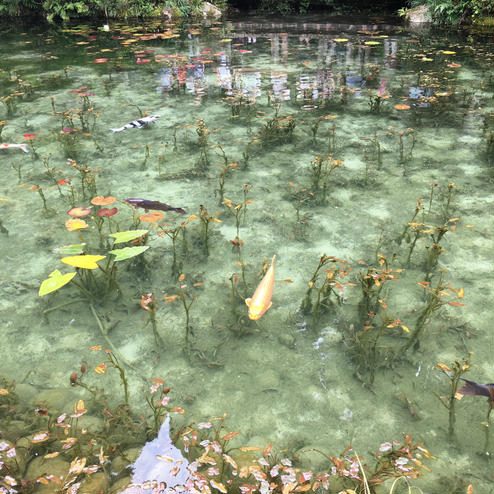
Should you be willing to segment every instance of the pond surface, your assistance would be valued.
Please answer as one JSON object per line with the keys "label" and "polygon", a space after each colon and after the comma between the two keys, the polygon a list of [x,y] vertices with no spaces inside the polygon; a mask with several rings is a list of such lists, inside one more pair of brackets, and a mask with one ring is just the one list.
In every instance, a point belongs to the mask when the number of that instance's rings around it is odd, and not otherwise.
{"label": "pond surface", "polygon": [[[183,407],[187,414],[174,416],[175,427],[228,413],[229,428],[241,431],[242,445],[263,447],[270,442],[306,468],[329,469],[332,465],[312,448],[337,457],[350,443],[369,464],[380,444],[410,435],[437,458],[426,463],[432,472],[409,482],[427,492],[464,492],[470,483],[476,492],[492,492],[484,431],[488,405],[485,396],[467,396],[456,402],[455,439],[448,438],[448,411],[439,398],[452,394],[447,367],[470,365],[466,378],[482,383],[492,382],[492,191],[493,121],[492,38],[473,32],[447,34],[426,28],[413,30],[375,20],[306,18],[274,19],[244,18],[221,23],[174,25],[160,24],[53,27],[4,26],[0,50],[1,142],[28,147],[1,147],[0,206],[2,376],[14,381],[23,404],[49,402],[58,413],[91,396],[82,387],[70,386],[69,376],[87,361],[86,385],[104,388],[114,406],[125,399],[117,370],[97,374],[105,354],[89,347],[110,345],[127,372],[131,408],[149,418],[145,397],[151,377],[163,378],[175,405]],[[258,321],[250,320],[244,299],[251,297],[275,254],[275,282],[271,307]],[[95,270],[67,265],[61,259],[81,253],[106,256]],[[56,269],[54,289],[63,274],[76,273],[72,282],[40,297],[38,288]],[[162,212],[124,202],[131,197],[159,201],[180,210]],[[108,234],[136,229],[149,231],[148,236],[117,244]],[[83,225],[66,224],[72,207],[92,208]],[[153,115],[160,117],[139,129],[125,124]],[[108,252],[126,247],[142,249],[117,253],[117,260]]]}

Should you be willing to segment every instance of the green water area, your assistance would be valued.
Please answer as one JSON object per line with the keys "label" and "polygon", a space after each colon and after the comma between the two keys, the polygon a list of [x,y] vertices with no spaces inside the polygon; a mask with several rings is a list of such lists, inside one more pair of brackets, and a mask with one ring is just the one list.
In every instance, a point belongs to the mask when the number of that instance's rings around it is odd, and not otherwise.
{"label": "green water area", "polygon": [[[44,26],[2,24],[0,50],[0,339],[0,493],[123,493],[133,473],[129,467],[147,441],[154,439],[167,413],[171,416],[171,437],[200,475],[182,491],[207,494],[219,492],[442,493],[493,493],[490,429],[493,386],[468,385],[462,378],[481,384],[493,382],[492,352],[493,288],[492,192],[494,137],[493,37],[473,31],[447,32],[426,27],[408,28],[381,19],[267,18],[245,16],[219,22]],[[126,492],[164,492],[157,485]],[[165,454],[154,454],[156,463],[171,461]]]}

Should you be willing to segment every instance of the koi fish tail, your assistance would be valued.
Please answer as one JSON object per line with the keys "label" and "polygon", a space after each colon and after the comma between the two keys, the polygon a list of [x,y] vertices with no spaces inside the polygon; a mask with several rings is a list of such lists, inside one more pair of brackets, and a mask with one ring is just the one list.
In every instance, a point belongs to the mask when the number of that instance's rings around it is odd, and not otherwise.
{"label": "koi fish tail", "polygon": [[25,153],[29,153],[29,150],[27,148],[27,144],[24,143],[19,146],[21,150],[22,149]]}

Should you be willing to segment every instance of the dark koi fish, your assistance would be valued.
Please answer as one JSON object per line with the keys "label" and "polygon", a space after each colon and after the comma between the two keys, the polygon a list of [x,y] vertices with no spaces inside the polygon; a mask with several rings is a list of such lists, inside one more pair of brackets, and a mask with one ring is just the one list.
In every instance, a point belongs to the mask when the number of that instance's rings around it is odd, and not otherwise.
{"label": "dark koi fish", "polygon": [[142,208],[146,210],[172,211],[182,214],[186,214],[186,211],[182,208],[174,207],[158,201],[136,198],[128,198],[123,201],[137,208]]}
{"label": "dark koi fish", "polygon": [[467,383],[456,391],[462,395],[472,395],[483,396],[487,397],[490,405],[493,406],[494,404],[494,383],[481,384],[461,378],[461,379]]}

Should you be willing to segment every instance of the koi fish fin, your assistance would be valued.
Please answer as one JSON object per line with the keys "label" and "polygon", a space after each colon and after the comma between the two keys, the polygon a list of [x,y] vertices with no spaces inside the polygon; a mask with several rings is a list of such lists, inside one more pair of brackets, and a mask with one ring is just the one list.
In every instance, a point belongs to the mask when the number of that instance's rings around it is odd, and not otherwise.
{"label": "koi fish fin", "polygon": [[27,148],[27,144],[23,143],[25,144],[21,144],[20,148],[26,153],[29,153],[29,150]]}
{"label": "koi fish fin", "polygon": [[247,298],[246,300],[245,298],[245,302],[248,307],[250,307],[252,299],[251,298]]}
{"label": "koi fish fin", "polygon": [[111,128],[110,131],[111,129],[112,133],[116,133],[120,131],[119,129],[115,129]]}
{"label": "koi fish fin", "polygon": [[266,311],[270,309],[272,305],[272,302],[270,302],[266,310]]}

